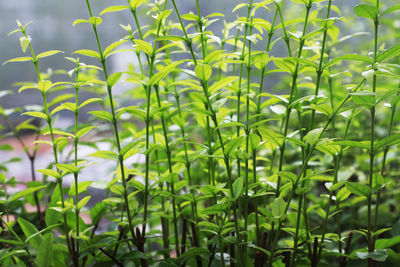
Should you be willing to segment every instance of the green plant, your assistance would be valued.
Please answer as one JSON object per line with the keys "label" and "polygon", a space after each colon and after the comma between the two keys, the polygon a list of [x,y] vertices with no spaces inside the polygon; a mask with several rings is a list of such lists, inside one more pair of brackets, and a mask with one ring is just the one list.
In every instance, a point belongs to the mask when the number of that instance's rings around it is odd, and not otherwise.
{"label": "green plant", "polygon": [[[15,137],[30,161],[31,182],[23,183],[28,188],[12,193],[7,189],[18,184],[7,167],[12,161],[4,159],[1,165],[1,201],[0,263],[5,266],[184,266],[324,266],[335,262],[340,266],[399,264],[400,219],[397,213],[399,183],[397,179],[400,136],[396,108],[400,97],[398,57],[400,53],[396,24],[390,17],[400,6],[371,0],[354,7],[354,12],[349,13],[333,0],[250,1],[236,5],[232,10],[239,18],[228,23],[220,12],[202,16],[200,1],[193,1],[196,10],[183,15],[178,0],[133,0],[107,7],[96,16],[90,1],[86,0],[89,18],[76,20],[73,26],[89,26],[93,31],[96,49],[82,49],[71,53],[83,58],[64,57],[73,64],[72,70],[43,73],[40,68],[43,58],[62,54],[58,49],[36,54],[24,24],[10,34],[19,33],[22,52],[30,55],[9,60],[4,63],[32,61],[37,81],[20,83],[19,93],[32,88],[42,95],[41,109],[32,110],[27,107],[11,110],[0,109],[0,113],[10,133],[1,138]],[[98,28],[107,22],[109,12],[130,12],[132,24],[120,25],[126,35],[104,47]],[[136,56],[137,63],[120,72],[113,72],[109,58],[118,53]],[[51,146],[52,158],[45,169],[35,170],[35,160],[39,146]],[[96,166],[94,158],[102,160],[112,169],[94,182],[86,179]],[[366,20],[373,25],[373,52],[366,32],[354,32],[350,25]],[[9,116],[16,111],[32,118],[15,127]],[[54,123],[60,115],[73,117],[73,124],[60,129]],[[31,151],[24,138],[25,132],[37,138]],[[91,188],[101,189],[105,199],[97,201]],[[36,214],[30,214],[26,208],[27,202],[36,205]],[[82,63],[85,57],[96,59],[98,66]],[[91,92],[93,97],[83,100],[81,90]],[[117,93],[123,81],[129,88],[124,93]],[[219,25],[223,35],[218,35],[211,26]],[[143,26],[142,17],[145,13],[150,21]],[[10,145],[0,145],[1,150],[13,150]],[[91,110],[87,119],[83,108]],[[66,182],[70,176],[72,180],[69,189]],[[0,96],[7,97],[9,90]]]}

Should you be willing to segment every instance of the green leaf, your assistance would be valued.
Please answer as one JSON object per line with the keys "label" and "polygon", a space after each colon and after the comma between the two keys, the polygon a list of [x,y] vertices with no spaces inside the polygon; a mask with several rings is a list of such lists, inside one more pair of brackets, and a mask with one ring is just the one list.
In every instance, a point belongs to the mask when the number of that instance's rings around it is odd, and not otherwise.
{"label": "green leaf", "polygon": [[91,98],[84,101],[84,102],[79,105],[78,109],[79,109],[89,104],[96,102],[103,101],[101,98]]}
{"label": "green leaf", "polygon": [[112,74],[108,77],[107,82],[108,87],[110,87],[110,88],[114,86],[119,80],[121,78],[122,74],[121,72],[117,72]]}
{"label": "green leaf", "polygon": [[52,88],[52,87],[56,85],[57,84],[53,84],[50,80],[42,80],[37,83],[37,88],[42,92],[46,92]]}
{"label": "green leaf", "polygon": [[104,49],[103,54],[106,57],[115,49],[124,43],[128,41],[126,40],[120,40],[115,42],[114,42]]}
{"label": "green leaf", "polygon": [[362,4],[354,7],[354,12],[355,12],[357,16],[367,18],[374,20],[379,14],[379,9],[375,6],[373,6]]}
{"label": "green leaf", "polygon": [[102,18],[100,17],[91,17],[89,20],[89,21],[92,25],[97,26],[101,24],[102,22]]}
{"label": "green leaf", "polygon": [[398,56],[400,53],[400,44],[398,44],[378,54],[377,60],[378,62],[382,62],[391,58]]}
{"label": "green leaf", "polygon": [[117,12],[128,9],[130,7],[123,5],[118,5],[116,6],[110,6],[106,8],[100,12],[100,16],[104,14],[113,12]]}
{"label": "green leaf", "polygon": [[111,113],[106,111],[91,111],[87,113],[94,115],[92,116],[94,116],[98,118],[103,119],[110,121],[114,120],[113,119],[113,117]]}
{"label": "green leaf", "polygon": [[335,58],[325,65],[324,68],[326,68],[341,62],[345,60],[358,61],[365,62],[371,64],[375,63],[374,62],[373,59],[367,56],[360,55],[356,54],[347,54],[349,55],[345,55]]}
{"label": "green leaf", "polygon": [[232,196],[234,200],[238,199],[241,195],[243,191],[244,185],[244,181],[243,177],[238,177],[234,182],[232,185],[233,189],[233,196]]}
{"label": "green leaf", "polygon": [[74,54],[78,54],[90,57],[95,57],[93,58],[101,59],[100,54],[96,51],[88,49],[81,49],[83,50],[78,50],[72,53]]}
{"label": "green leaf", "polygon": [[10,59],[3,63],[3,65],[7,64],[8,63],[17,62],[21,62],[32,61],[33,63],[33,58],[31,57],[15,57],[17,58]]}
{"label": "green leaf", "polygon": [[78,205],[78,210],[81,210],[88,202],[91,198],[91,196],[87,196],[85,197],[79,201],[77,207]]}
{"label": "green leaf", "polygon": [[46,185],[42,185],[40,186],[34,187],[30,187],[24,190],[20,191],[16,193],[15,193],[8,198],[8,202],[12,202],[21,198],[24,197],[28,196],[35,192],[45,188],[48,186]]}
{"label": "green leaf", "polygon": [[73,26],[74,26],[81,23],[90,23],[89,20],[81,19],[77,19],[73,22]]}
{"label": "green leaf", "polygon": [[95,206],[90,209],[90,216],[92,220],[92,225],[96,225],[107,212],[107,206],[106,204],[102,202],[98,202]]}
{"label": "green leaf", "polygon": [[85,127],[81,129],[77,132],[75,136],[78,138],[79,138],[91,131],[93,129],[97,127],[95,126],[88,126],[86,127]]}
{"label": "green leaf", "polygon": [[[31,223],[21,217],[17,220],[26,238],[27,238],[37,233],[38,233],[38,229]],[[32,238],[30,238],[29,242],[34,248],[39,249],[41,245],[43,239],[41,235],[39,234]]]}
{"label": "green leaf", "polygon": [[352,97],[353,102],[357,105],[363,106],[367,108],[369,108],[375,105],[376,102],[374,93],[369,91],[359,91],[361,92],[350,93],[350,94]]}
{"label": "green leaf", "polygon": [[286,202],[282,199],[284,198],[278,197],[280,198],[275,198],[273,203],[272,206],[271,210],[273,217],[277,219],[281,218],[282,215],[284,215],[286,206]]}
{"label": "green leaf", "polygon": [[378,236],[385,232],[392,230],[392,228],[383,228],[381,229],[380,229],[375,232],[373,232],[372,237]]}
{"label": "green leaf", "polygon": [[198,64],[195,68],[195,73],[196,75],[200,80],[204,82],[208,80],[211,77],[212,73],[212,69],[210,65],[206,64]]}
{"label": "green leaf", "polygon": [[66,172],[74,173],[78,173],[79,172],[79,168],[76,166],[72,164],[56,164],[56,166],[57,168]]}
{"label": "green leaf", "polygon": [[153,53],[153,47],[147,42],[143,40],[135,39],[134,41],[139,49],[141,51],[151,56]]}
{"label": "green leaf", "polygon": [[357,257],[361,259],[372,259],[376,261],[383,262],[385,261],[388,256],[387,250],[383,249],[379,249],[381,250],[376,250],[373,252],[356,252]]}
{"label": "green leaf", "polygon": [[[77,187],[78,191],[77,193],[79,194],[82,193],[87,190],[87,188],[94,182],[92,181],[82,181],[84,182],[79,182]],[[76,194],[75,189],[75,185],[73,181],[73,187],[72,184],[68,193],[70,196],[74,196]]]}
{"label": "green leaf", "polygon": [[226,144],[225,149],[225,154],[228,155],[237,148],[241,145],[245,138],[244,136],[239,136],[234,138]]}
{"label": "green leaf", "polygon": [[194,247],[196,248],[191,248],[187,251],[178,257],[177,262],[181,264],[179,265],[183,265],[186,262],[191,258],[196,256],[205,254],[208,255],[210,254],[209,250],[204,248],[200,248]]}
{"label": "green leaf", "polygon": [[9,144],[1,144],[0,147],[0,151],[13,151],[13,147]]}
{"label": "green leaf", "polygon": [[107,159],[118,159],[118,154],[114,152],[110,151],[102,151],[100,150],[93,153],[88,155],[88,156],[93,157],[95,157]]}
{"label": "green leaf", "polygon": [[263,139],[268,141],[272,143],[274,145],[280,147],[282,146],[285,140],[284,136],[269,129],[269,128],[265,126],[261,126],[259,127],[258,128],[258,132],[259,131]]}
{"label": "green leaf", "polygon": [[347,190],[348,190],[352,193],[361,196],[367,196],[371,193],[371,189],[369,186],[362,184],[350,182],[346,182],[345,187],[346,185]]}
{"label": "green leaf", "polygon": [[38,267],[49,267],[52,265],[53,255],[53,233],[47,233],[44,237],[37,252],[36,261]]}
{"label": "green leaf", "polygon": [[388,147],[400,143],[400,134],[393,134],[393,135],[386,137],[385,138],[378,141],[375,146],[374,149],[377,151],[386,147]]}
{"label": "green leaf", "polygon": [[227,122],[229,123],[224,123],[219,125],[215,130],[222,128],[226,128],[226,127],[230,128],[235,127],[243,127],[244,129],[245,125],[243,123],[235,122]]}
{"label": "green leaf", "polygon": [[27,49],[30,44],[31,40],[31,39],[32,38],[23,36],[21,37],[20,38],[20,45],[23,53],[25,53]]}
{"label": "green leaf", "polygon": [[394,246],[400,244],[400,236],[395,236],[395,237],[384,239],[377,239],[375,244],[375,248],[379,250],[382,249],[389,248]]}
{"label": "green leaf", "polygon": [[309,144],[314,145],[318,142],[320,137],[323,130],[323,128],[318,128],[310,131],[304,136],[304,140],[308,142]]}
{"label": "green leaf", "polygon": [[250,150],[253,151],[257,149],[261,141],[261,139],[259,135],[254,133],[251,133],[249,137],[250,145]]}
{"label": "green leaf", "polygon": [[60,178],[60,174],[56,171],[51,169],[40,169],[37,171],[43,174],[57,179]]}
{"label": "green leaf", "polygon": [[385,16],[383,15],[389,14],[395,11],[400,10],[400,5],[398,4],[399,5],[394,5],[390,7],[381,13],[380,16]]}
{"label": "green leaf", "polygon": [[38,59],[51,56],[59,53],[64,53],[63,51],[57,50],[51,50],[44,52],[37,55],[37,57]]}
{"label": "green leaf", "polygon": [[336,141],[334,144],[345,146],[355,147],[363,149],[365,149],[369,150],[370,148],[370,141],[358,141],[344,140],[342,141]]}
{"label": "green leaf", "polygon": [[235,76],[229,76],[227,77],[226,77],[213,83],[208,89],[208,90],[211,94],[233,83],[239,77]]}

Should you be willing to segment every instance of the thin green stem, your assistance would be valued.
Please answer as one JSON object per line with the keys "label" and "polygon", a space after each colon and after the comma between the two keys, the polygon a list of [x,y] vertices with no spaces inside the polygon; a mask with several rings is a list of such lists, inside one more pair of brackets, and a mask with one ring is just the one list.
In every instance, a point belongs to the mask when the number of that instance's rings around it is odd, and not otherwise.
{"label": "thin green stem", "polygon": [[[126,179],[125,175],[125,171],[123,155],[120,155],[121,147],[120,137],[118,128],[118,124],[115,112],[113,95],[112,94],[112,87],[107,81],[107,91],[110,104],[110,109],[112,117],[112,124],[114,132],[117,149],[119,155],[118,159],[121,175],[122,185],[124,189],[123,196],[125,204],[126,213],[127,213],[129,229],[134,242],[135,244],[137,240],[136,235],[134,231],[128,197],[128,188]],[[104,56],[99,37],[96,24],[93,24],[92,28],[95,35],[96,42],[98,47],[98,51],[100,56],[100,62],[103,68],[104,75],[106,82],[108,79],[108,75],[105,56]],[[90,17],[93,17],[89,0],[86,0],[86,2]],[[142,263],[146,262],[146,260],[143,260]]]}

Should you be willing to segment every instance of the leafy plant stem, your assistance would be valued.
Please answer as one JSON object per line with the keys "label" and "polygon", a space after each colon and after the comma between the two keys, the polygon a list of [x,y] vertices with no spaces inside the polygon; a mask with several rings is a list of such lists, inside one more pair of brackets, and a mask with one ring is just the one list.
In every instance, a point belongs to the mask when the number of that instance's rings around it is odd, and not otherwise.
{"label": "leafy plant stem", "polygon": [[[369,187],[372,188],[373,183],[374,169],[375,147],[374,149],[375,133],[375,105],[373,105],[370,110],[371,116],[371,135],[370,152],[369,175]],[[377,14],[374,20],[374,63],[373,67],[374,71],[372,85],[373,94],[376,92],[377,82],[377,77],[375,71],[375,64],[377,63],[378,51],[378,37],[379,17]],[[371,212],[372,204],[372,192],[367,197],[368,212],[367,217],[368,215],[368,230],[367,234],[368,244],[368,252],[374,252],[374,238],[372,234],[373,229],[372,228],[372,210]],[[374,263],[373,259],[368,258],[368,266],[373,267]],[[379,10],[379,0],[376,0],[376,6]]]}
{"label": "leafy plant stem", "polygon": [[[229,159],[229,155],[226,153],[221,131],[220,130],[218,121],[216,113],[212,107],[208,91],[207,84],[205,81],[201,81],[201,85],[206,99],[206,103],[211,113],[211,118],[214,124],[221,147],[222,152],[224,156],[224,161],[227,173],[228,179],[228,184],[230,191],[231,196],[233,197],[233,188],[232,184],[233,184],[232,172]],[[173,5],[176,13],[180,22],[182,31],[183,31],[185,38],[185,42],[192,56],[193,63],[197,66],[197,63],[191,41],[188,36],[186,30],[184,26],[178,9],[176,5],[175,0],[172,0]],[[238,218],[236,208],[234,208],[233,211],[235,227],[236,238],[236,242],[239,243],[239,235]]]}
{"label": "leafy plant stem", "polygon": [[[52,121],[49,110],[47,102],[46,92],[42,91],[42,97],[44,108],[45,113],[47,118],[46,119],[51,137],[52,149],[53,149],[54,163],[58,165],[58,160],[57,145],[55,142],[55,138],[52,125]],[[66,239],[67,246],[70,254],[73,260],[73,263],[75,267],[79,266],[77,260],[75,256],[75,252],[72,246],[68,231],[67,217],[65,213],[63,215],[64,223],[64,227]],[[40,72],[39,67],[38,58],[37,58],[32,46],[29,42],[29,48],[33,61],[37,75],[38,82],[42,81]],[[61,178],[57,180],[59,187],[60,191],[60,195],[62,207],[64,210],[65,206],[63,193],[62,182]],[[21,27],[21,31],[25,38],[28,38],[25,28]],[[58,173],[60,173],[60,169],[56,168]]]}
{"label": "leafy plant stem", "polygon": [[[122,155],[119,155],[118,160],[120,168],[122,185],[124,189],[123,195],[125,203],[125,207],[127,214],[128,223],[131,235],[134,241],[132,242],[136,243],[137,239],[134,231],[129,203],[128,196],[128,189],[125,175],[124,160]],[[112,92],[112,86],[107,82],[107,91],[110,103],[110,109],[112,117],[112,123],[114,131],[116,144],[119,154],[121,150],[121,146],[119,133],[115,111],[114,106],[114,102]],[[105,78],[106,82],[109,78],[106,66],[106,61],[100,42],[97,30],[96,24],[92,24],[92,26],[99,52],[100,56],[100,62],[103,68]],[[93,15],[89,1],[90,0],[86,0],[86,2],[90,17],[93,17]],[[142,264],[143,263],[147,264],[145,260],[142,260]]]}
{"label": "leafy plant stem", "polygon": [[[296,180],[293,184],[292,189],[288,198],[283,214],[286,215],[295,192],[301,177],[302,177],[307,169],[307,165],[316,147],[316,144],[313,144],[308,152],[304,162]],[[322,129],[317,139],[320,139],[324,135],[332,121],[344,105],[351,99],[351,95],[349,93],[336,107]],[[272,263],[273,253],[275,253],[276,247],[281,229],[282,225],[282,222],[280,222],[274,237],[274,239],[271,250],[271,255],[268,259],[267,266],[271,266]],[[355,92],[365,83],[366,79],[364,78],[351,92]]]}

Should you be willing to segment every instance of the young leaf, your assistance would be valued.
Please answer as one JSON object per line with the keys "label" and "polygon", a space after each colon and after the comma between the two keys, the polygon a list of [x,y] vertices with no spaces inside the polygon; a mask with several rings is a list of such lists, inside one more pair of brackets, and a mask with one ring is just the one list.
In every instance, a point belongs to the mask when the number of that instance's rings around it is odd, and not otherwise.
{"label": "young leaf", "polygon": [[379,9],[375,6],[373,6],[362,4],[354,7],[354,12],[355,12],[357,16],[367,18],[374,20],[379,14]]}
{"label": "young leaf", "polygon": [[88,113],[93,115],[94,116],[98,118],[103,119],[110,121],[114,120],[113,119],[112,114],[106,111],[90,111],[92,112],[88,112]]}
{"label": "young leaf", "polygon": [[104,14],[112,12],[116,12],[128,9],[130,7],[122,5],[117,5],[119,6],[110,6],[106,8],[100,12],[100,16]]}
{"label": "young leaf", "polygon": [[117,72],[112,74],[108,77],[107,82],[108,87],[110,87],[110,88],[114,86],[119,80],[121,78],[122,74],[121,72]]}
{"label": "young leaf", "polygon": [[47,233],[44,237],[37,252],[36,261],[38,267],[49,267],[52,265],[53,255],[53,233]]}
{"label": "young leaf", "polygon": [[87,126],[89,127],[85,127],[81,129],[77,132],[75,136],[78,138],[79,138],[91,131],[93,129],[97,127],[95,126]]}
{"label": "young leaf", "polygon": [[195,73],[198,78],[202,81],[206,81],[211,77],[212,73],[212,69],[210,65],[206,64],[198,64],[195,68]]}
{"label": "young leaf", "polygon": [[244,180],[243,177],[240,177],[236,179],[232,185],[233,189],[233,199],[238,199],[241,195],[243,191],[244,184]]}
{"label": "young leaf", "polygon": [[77,207],[78,205],[78,210],[81,210],[87,203],[91,198],[91,196],[87,196],[85,197],[79,201]]}
{"label": "young leaf", "polygon": [[59,53],[64,53],[63,51],[57,50],[51,50],[49,51],[48,51],[41,53],[37,55],[37,59],[38,59],[51,56]]}
{"label": "young leaf", "polygon": [[33,58],[31,57],[19,57],[15,58],[8,60],[2,64],[4,65],[8,63],[15,62],[19,62],[32,61],[33,63]]}
{"label": "young leaf", "polygon": [[74,54],[78,54],[90,57],[94,57],[95,58],[100,59],[100,54],[96,51],[88,49],[81,49],[83,50],[78,50],[72,53]]}
{"label": "young leaf", "polygon": [[114,42],[104,49],[103,54],[106,57],[115,49],[119,46],[128,41],[126,40],[121,40]]}
{"label": "young leaf", "polygon": [[371,190],[369,186],[362,184],[350,182],[346,182],[345,187],[346,185],[347,190],[348,190],[352,193],[361,196],[368,196],[371,192]]}
{"label": "young leaf", "polygon": [[280,196],[279,198],[275,198],[273,203],[272,206],[271,210],[273,217],[277,219],[281,218],[281,216],[285,213],[286,203]]}
{"label": "young leaf", "polygon": [[31,41],[31,39],[32,38],[23,36],[21,37],[20,38],[20,45],[23,53],[25,53]]}
{"label": "young leaf", "polygon": [[15,193],[8,198],[8,202],[12,202],[21,198],[24,197],[28,196],[35,192],[45,188],[47,187],[46,185],[42,185],[40,186],[34,187],[30,187],[24,190],[20,191],[16,193]]}
{"label": "young leaf", "polygon": [[[21,217],[17,220],[26,238],[28,238],[33,235],[39,232],[37,228],[31,223]],[[29,242],[34,248],[39,249],[43,240],[42,235],[38,234],[31,238],[30,238]]]}
{"label": "young leaf", "polygon": [[151,45],[147,42],[143,40],[135,39],[134,41],[139,49],[139,50],[144,52],[145,53],[150,56],[153,54],[153,49]]}
{"label": "young leaf", "polygon": [[398,44],[382,52],[378,55],[377,60],[378,62],[382,62],[391,58],[398,56],[400,53],[400,44]]}

